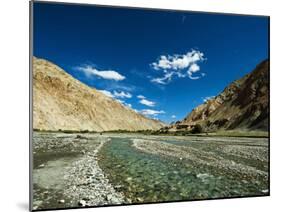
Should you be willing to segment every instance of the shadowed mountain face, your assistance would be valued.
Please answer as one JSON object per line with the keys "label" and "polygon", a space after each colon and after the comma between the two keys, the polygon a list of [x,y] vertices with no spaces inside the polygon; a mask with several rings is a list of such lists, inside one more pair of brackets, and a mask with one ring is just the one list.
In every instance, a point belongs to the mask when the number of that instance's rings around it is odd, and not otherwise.
{"label": "shadowed mountain face", "polygon": [[227,130],[243,129],[252,130],[259,130],[266,131],[268,130],[269,108],[269,61],[267,60],[261,63],[249,74],[240,79],[233,82],[228,86],[216,97],[207,101],[203,104],[197,107],[184,119],[170,126],[170,130],[189,130],[193,128],[195,124],[200,124],[205,131],[215,131],[220,129]]}
{"label": "shadowed mountain face", "polygon": [[41,130],[73,130],[78,131],[82,130],[97,131],[120,130],[144,130],[148,129],[152,130],[156,130],[163,127],[163,123],[147,118],[142,115],[123,105],[93,88],[88,87],[68,74],[63,70],[54,64],[43,59],[38,59],[34,57],[33,62],[33,128]]}

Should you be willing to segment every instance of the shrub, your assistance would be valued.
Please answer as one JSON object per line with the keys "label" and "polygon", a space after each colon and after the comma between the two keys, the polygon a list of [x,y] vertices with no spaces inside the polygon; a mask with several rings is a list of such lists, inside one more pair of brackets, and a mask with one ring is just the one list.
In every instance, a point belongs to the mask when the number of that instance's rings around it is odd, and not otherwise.
{"label": "shrub", "polygon": [[191,133],[193,134],[202,133],[203,131],[203,130],[200,124],[197,124],[192,128]]}

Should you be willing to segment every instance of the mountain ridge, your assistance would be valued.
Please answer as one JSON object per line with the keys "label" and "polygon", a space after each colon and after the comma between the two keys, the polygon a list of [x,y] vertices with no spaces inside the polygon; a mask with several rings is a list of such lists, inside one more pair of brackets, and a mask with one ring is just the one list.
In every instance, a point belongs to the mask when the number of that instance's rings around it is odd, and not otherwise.
{"label": "mountain ridge", "polygon": [[218,95],[193,109],[184,119],[173,124],[168,127],[169,131],[190,130],[196,125],[200,125],[206,132],[210,131],[225,130],[255,130],[268,131],[269,101],[269,60],[265,60],[258,64],[252,72],[239,79],[232,82]]}
{"label": "mountain ridge", "polygon": [[164,126],[163,123],[146,117],[121,104],[112,98],[105,95],[101,92],[84,84],[71,76],[58,66],[53,63],[46,60],[33,57],[33,128],[39,130],[44,130],[57,131],[61,130],[80,131],[88,130],[89,131],[101,131],[124,130],[132,131],[143,130],[156,130]]}

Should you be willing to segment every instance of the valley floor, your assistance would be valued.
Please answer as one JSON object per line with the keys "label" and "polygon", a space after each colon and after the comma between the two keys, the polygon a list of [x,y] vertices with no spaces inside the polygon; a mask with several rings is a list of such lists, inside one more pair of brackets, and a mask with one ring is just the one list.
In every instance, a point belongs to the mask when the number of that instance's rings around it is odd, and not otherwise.
{"label": "valley floor", "polygon": [[34,132],[33,141],[33,209],[45,209],[64,208],[141,203],[203,199],[249,196],[263,196],[269,194],[268,169],[268,138],[259,138],[191,136],[157,136],[134,134],[82,134],[50,133]]}

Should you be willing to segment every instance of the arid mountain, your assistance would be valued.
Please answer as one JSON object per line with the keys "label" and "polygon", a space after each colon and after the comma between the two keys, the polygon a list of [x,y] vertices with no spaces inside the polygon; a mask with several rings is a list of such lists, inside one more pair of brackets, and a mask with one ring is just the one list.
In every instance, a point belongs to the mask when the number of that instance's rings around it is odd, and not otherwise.
{"label": "arid mountain", "polygon": [[178,130],[191,130],[196,124],[200,124],[205,131],[215,131],[219,129],[228,130],[242,129],[253,130],[259,130],[266,131],[268,130],[269,110],[269,61],[267,60],[261,63],[249,74],[240,79],[235,81],[228,86],[216,97],[207,101],[203,104],[195,108],[184,120],[177,122],[169,127],[169,131]]}
{"label": "arid mountain", "polygon": [[40,59],[33,57],[33,128],[40,130],[82,130],[97,131],[122,130],[144,130],[149,129],[156,130],[163,127],[163,123],[145,117],[128,108],[97,90],[89,87],[74,78],[56,65],[43,59]]}

